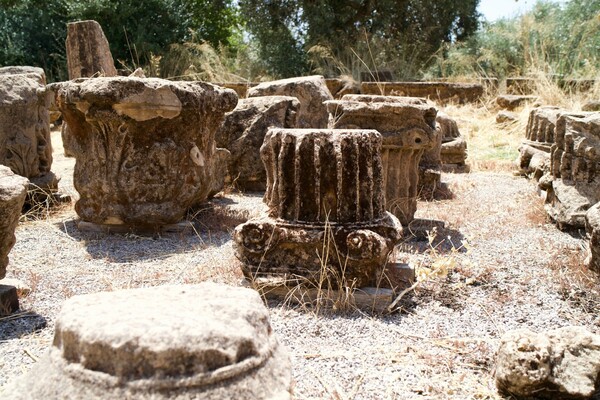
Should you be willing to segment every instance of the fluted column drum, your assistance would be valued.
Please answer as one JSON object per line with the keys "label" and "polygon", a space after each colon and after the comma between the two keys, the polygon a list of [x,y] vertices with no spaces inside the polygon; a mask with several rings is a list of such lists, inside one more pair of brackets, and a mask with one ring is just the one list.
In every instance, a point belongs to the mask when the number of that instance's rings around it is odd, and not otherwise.
{"label": "fluted column drum", "polygon": [[326,101],[330,117],[329,127],[343,129],[350,128],[375,129],[382,134],[383,184],[387,210],[393,213],[405,227],[413,220],[417,207],[417,198],[419,190],[419,163],[424,152],[433,148],[436,140],[436,108],[424,102],[420,99],[385,96],[345,96],[343,100]]}
{"label": "fluted column drum", "polygon": [[251,278],[258,274],[300,276],[317,279],[317,275],[325,268],[347,281],[354,281],[361,286],[375,282],[383,270],[389,254],[401,236],[401,225],[395,217],[386,211],[383,190],[384,177],[381,156],[382,137],[377,131],[369,130],[273,129],[268,133],[261,149],[261,155],[267,174],[267,188],[264,199],[269,207],[268,216],[251,220],[237,227],[234,234],[236,254],[245,264],[244,273]]}

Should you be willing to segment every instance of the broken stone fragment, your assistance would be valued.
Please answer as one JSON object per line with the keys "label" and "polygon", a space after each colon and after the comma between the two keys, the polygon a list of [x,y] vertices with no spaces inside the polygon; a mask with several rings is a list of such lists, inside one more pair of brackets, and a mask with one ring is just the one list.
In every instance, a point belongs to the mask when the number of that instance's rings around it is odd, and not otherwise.
{"label": "broken stone fragment", "polygon": [[291,370],[289,357],[276,338],[269,321],[269,314],[258,293],[250,289],[232,287],[211,282],[195,285],[167,286],[125,290],[76,296],[67,300],[57,318],[53,344],[49,352],[32,369],[28,374],[18,379],[7,389],[13,399],[98,399],[181,400],[204,399],[209,400],[234,399],[286,400],[291,398]]}
{"label": "broken stone fragment", "polygon": [[72,22],[67,24],[66,53],[69,79],[73,79],[100,76],[108,77],[117,76],[117,72],[109,46],[108,42],[99,23],[92,20]]}
{"label": "broken stone fragment", "polygon": [[0,279],[4,278],[6,274],[6,269],[9,260],[8,255],[15,243],[16,239],[14,234],[21,212],[25,199],[29,182],[26,178],[15,174],[8,168],[0,165]]}
{"label": "broken stone fragment", "polygon": [[321,76],[313,76],[292,78],[262,83],[248,90],[248,97],[269,96],[287,96],[296,97],[300,103],[297,119],[297,128],[326,128],[328,121],[328,113],[324,102],[333,98],[326,84],[325,79]]}
{"label": "broken stone fragment", "polygon": [[577,114],[560,114],[556,122],[555,135],[555,143],[551,145],[550,173],[552,177],[552,184],[548,187],[545,207],[547,212],[560,228],[573,227],[582,229],[585,225],[585,214],[590,207],[600,201],[600,186],[597,165],[600,161],[600,113],[579,113]]}
{"label": "broken stone fragment", "polygon": [[454,119],[442,112],[438,112],[436,119],[436,126],[442,137],[442,142],[440,154],[442,164],[454,164],[460,166],[464,166],[467,158],[467,142],[461,134],[458,128],[458,125]]}
{"label": "broken stone fragment", "polygon": [[600,203],[596,203],[594,206],[590,207],[585,216],[585,223],[587,235],[589,239],[588,248],[588,254],[585,263],[587,267],[599,273],[600,273]]}
{"label": "broken stone fragment", "polygon": [[33,67],[5,67],[0,69],[0,164],[7,166],[15,173],[29,179],[32,185],[32,189],[38,188],[44,191],[56,191],[58,184],[58,178],[51,172],[52,160],[52,151],[50,131],[49,108],[52,96],[45,86],[45,75],[42,69]]}
{"label": "broken stone fragment", "polygon": [[231,90],[200,82],[173,82],[156,78],[115,77],[83,79],[50,85],[56,91],[57,105],[69,127],[73,140],[70,150],[76,158],[74,185],[80,196],[75,208],[82,220],[99,224],[153,227],[176,223],[182,219],[187,209],[205,200],[223,187],[228,151],[216,148],[214,138],[226,112],[234,108],[237,102],[237,95]]}
{"label": "broken stone fragment", "polygon": [[543,333],[535,333],[525,328],[508,332],[502,337],[497,357],[496,370],[496,384],[500,390],[519,397],[532,396],[554,399],[590,399],[600,386],[600,335],[595,335],[582,327],[570,326]]}
{"label": "broken stone fragment", "polygon": [[234,182],[237,188],[244,190],[264,191],[266,187],[266,175],[264,166],[260,158],[260,149],[269,128],[273,127],[284,128],[296,128],[297,113],[301,103],[294,97],[284,96],[264,96],[241,99],[234,110],[226,114],[224,121],[216,135],[216,146],[228,149],[231,153],[228,165],[228,182]]}
{"label": "broken stone fragment", "polygon": [[536,96],[518,95],[499,95],[496,99],[497,104],[501,108],[509,111],[513,111],[517,108],[529,103],[537,102],[540,99]]}

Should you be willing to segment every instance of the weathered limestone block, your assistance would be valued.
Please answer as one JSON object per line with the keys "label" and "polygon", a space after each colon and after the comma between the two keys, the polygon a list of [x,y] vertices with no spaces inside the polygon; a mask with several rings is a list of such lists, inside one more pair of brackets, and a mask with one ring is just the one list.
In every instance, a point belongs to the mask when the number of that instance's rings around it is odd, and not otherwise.
{"label": "weathered limestone block", "polygon": [[335,99],[340,99],[344,96],[350,94],[360,94],[360,85],[349,77],[347,78],[329,78],[325,79],[326,84],[330,92]]}
{"label": "weathered limestone block", "polygon": [[514,396],[532,396],[555,399],[565,398],[574,399],[590,399],[600,386],[600,335],[595,335],[582,327],[570,326],[543,333],[535,333],[525,328],[508,332],[502,338],[498,352],[496,368],[496,384],[499,389]]}
{"label": "weathered limestone block", "polygon": [[455,164],[459,166],[464,166],[467,156],[467,142],[461,134],[455,120],[443,112],[438,112],[436,118],[436,123],[437,129],[441,132],[442,142],[440,153],[441,160],[443,164]]}
{"label": "weathered limestone block", "polygon": [[155,227],[179,222],[188,208],[204,200],[221,189],[226,171],[227,150],[215,148],[214,135],[223,120],[225,112],[232,110],[238,101],[234,91],[199,82],[175,82],[159,79],[144,79],[124,77],[76,80],[52,85],[56,92],[57,104],[70,128],[75,142],[72,150],[75,155],[74,185],[80,196],[75,208],[82,220],[99,224]]}
{"label": "weathered limestone block", "polygon": [[506,124],[513,123],[517,122],[519,118],[518,114],[510,111],[500,111],[496,116],[496,123],[501,124]]}
{"label": "weathered limestone block", "polygon": [[423,97],[442,102],[455,101],[461,104],[478,101],[484,93],[483,85],[478,83],[428,82],[361,82],[361,94],[388,95],[418,97]]}
{"label": "weathered limestone block", "polygon": [[40,85],[46,85],[46,78],[44,70],[42,68],[29,66],[8,66],[0,68],[0,76],[11,75],[30,75],[29,77],[36,80]]}
{"label": "weathered limestone block", "polygon": [[561,229],[568,226],[582,228],[585,226],[585,212],[593,205],[600,201],[600,178],[598,166],[600,162],[600,113],[583,113],[578,115],[560,115],[556,122],[555,133],[555,142],[551,147],[551,156],[550,173],[552,177],[552,182],[547,189],[546,204],[546,211]]}
{"label": "weathered limestone block", "polygon": [[15,173],[30,179],[33,189],[38,187],[44,191],[53,191],[57,189],[58,179],[51,171],[52,159],[52,151],[49,120],[49,108],[51,100],[51,94],[46,90],[45,81],[45,75],[42,69],[33,67],[6,67],[0,69],[0,164],[8,166]]}
{"label": "weathered limestone block", "polygon": [[382,157],[384,173],[383,180],[387,209],[398,218],[403,225],[408,225],[414,218],[417,206],[417,197],[419,193],[419,163],[424,152],[433,148],[436,142],[435,118],[437,110],[422,99],[416,98],[348,95],[341,100],[334,100],[326,103],[330,114],[330,124],[331,128],[348,129],[356,128],[365,129],[375,129],[383,135]]}
{"label": "weathered limestone block", "polygon": [[260,153],[267,172],[267,189],[264,199],[269,208],[268,216],[252,219],[236,228],[234,234],[234,247],[238,258],[244,263],[243,272],[248,279],[274,276],[287,279],[302,277],[312,282],[319,282],[324,279],[326,285],[354,284],[358,287],[373,285],[380,279],[389,255],[401,236],[402,228],[398,220],[385,210],[383,187],[384,176],[381,158],[381,134],[371,130],[352,130],[270,129]]}
{"label": "weathered limestone block", "polygon": [[590,207],[586,213],[585,220],[586,231],[589,239],[588,248],[588,254],[585,263],[587,267],[600,273],[600,203],[596,203],[594,206]]}
{"label": "weathered limestone block", "polygon": [[289,357],[275,336],[269,322],[269,314],[258,293],[250,289],[233,287],[212,283],[123,290],[75,296],[66,301],[57,319],[53,344],[50,350],[32,369],[28,374],[14,381],[8,389],[12,399],[63,399],[84,400],[91,399],[181,400],[204,399],[209,400],[236,399],[291,400],[291,369]]}
{"label": "weathered limestone block", "polygon": [[249,89],[258,85],[258,83],[252,82],[214,82],[215,85],[234,90],[237,94],[239,99],[246,99]]}
{"label": "weathered limestone block", "polygon": [[300,103],[300,108],[298,112],[297,128],[327,128],[328,116],[327,109],[323,102],[333,99],[322,76],[310,76],[305,77],[292,78],[262,83],[248,90],[248,97],[268,96],[272,96],[276,95],[296,97]]}
{"label": "weathered limestone block", "polygon": [[503,109],[511,111],[529,102],[529,103],[538,101],[540,99],[536,96],[526,95],[499,95],[496,99],[497,104]]}
{"label": "weathered limestone block", "polygon": [[14,174],[8,167],[0,166],[0,279],[4,278],[6,273],[6,268],[8,264],[8,255],[14,244],[16,239],[14,234],[21,212],[25,199],[29,182],[26,178]]}
{"label": "weathered limestone block", "polygon": [[95,76],[101,76],[108,77],[117,76],[117,71],[115,67],[112,55],[110,51],[109,44],[100,25],[95,21],[91,20],[81,21],[68,23],[67,28],[66,51],[69,79],[83,78]]}
{"label": "weathered limestone block", "polygon": [[521,173],[525,175],[533,174],[535,179],[539,180],[544,173],[548,172],[550,164],[550,148],[554,142],[556,122],[561,113],[566,112],[558,107],[539,107],[530,111],[526,132],[526,137],[519,148],[520,155],[517,161]]}
{"label": "weathered limestone block", "polygon": [[260,157],[260,150],[269,127],[288,128],[295,128],[298,110],[300,105],[296,98],[287,96],[265,96],[241,99],[234,110],[226,114],[224,122],[216,135],[216,146],[228,149],[231,153],[228,165],[228,182],[234,181],[237,187],[243,190],[262,191],[266,190],[266,173]]}

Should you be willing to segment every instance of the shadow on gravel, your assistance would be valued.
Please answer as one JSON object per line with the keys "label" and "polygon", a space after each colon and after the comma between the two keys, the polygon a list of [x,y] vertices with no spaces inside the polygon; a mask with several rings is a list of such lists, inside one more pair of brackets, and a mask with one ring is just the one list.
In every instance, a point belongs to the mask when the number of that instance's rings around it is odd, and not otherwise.
{"label": "shadow on gravel", "polygon": [[0,342],[12,339],[17,339],[25,335],[41,330],[47,326],[47,320],[43,316],[31,311],[23,311],[19,311],[1,319],[0,320]]}
{"label": "shadow on gravel", "polygon": [[144,260],[150,260],[168,256],[173,254],[184,253],[211,247],[219,247],[226,243],[232,237],[221,229],[210,230],[194,224],[194,228],[190,227],[183,231],[154,235],[140,235],[128,233],[83,232],[78,229],[76,220],[71,220],[56,224],[57,228],[76,241],[82,243],[91,257],[95,259],[107,259],[112,262],[123,263]]}
{"label": "shadow on gravel", "polygon": [[448,228],[444,228],[440,229],[436,229],[435,232],[430,232],[430,236],[433,240],[429,244],[429,238],[425,232],[405,232],[405,238],[399,246],[399,250],[403,252],[415,252],[422,253],[433,248],[438,254],[447,254],[453,252],[467,252],[463,245],[464,236],[459,230]]}

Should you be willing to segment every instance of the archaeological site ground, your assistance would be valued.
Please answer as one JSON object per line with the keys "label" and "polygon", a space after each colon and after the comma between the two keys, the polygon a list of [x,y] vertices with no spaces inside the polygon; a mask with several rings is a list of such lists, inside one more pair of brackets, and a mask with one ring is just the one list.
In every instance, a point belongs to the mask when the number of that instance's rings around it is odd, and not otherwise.
{"label": "archaeological site ground", "polygon": [[[331,2],[288,1],[191,2],[154,0],[146,6],[60,2],[34,10],[32,0],[0,9],[0,32],[9,39],[0,51],[0,395],[2,399],[495,399],[600,399],[600,68],[600,22],[598,1],[540,2],[523,16],[488,23],[476,12],[479,0],[409,7],[365,1],[331,11]],[[62,47],[55,49],[43,32],[28,27],[32,22],[52,28]],[[146,23],[142,31],[114,30],[114,24]]]}

